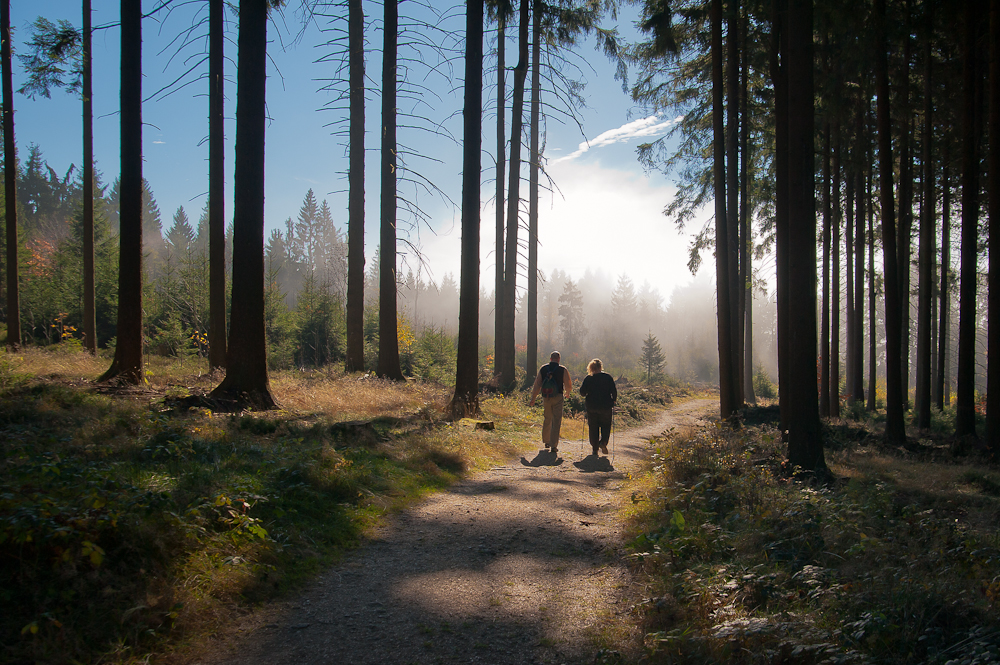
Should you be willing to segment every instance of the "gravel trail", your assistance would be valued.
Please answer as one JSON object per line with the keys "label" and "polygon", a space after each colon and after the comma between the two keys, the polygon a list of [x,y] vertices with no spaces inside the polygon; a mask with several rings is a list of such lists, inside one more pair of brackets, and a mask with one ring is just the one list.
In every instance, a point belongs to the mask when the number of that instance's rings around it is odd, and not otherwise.
{"label": "gravel trail", "polygon": [[[564,421],[563,435],[573,437],[560,443],[558,459],[545,450],[474,475],[402,513],[387,518],[364,546],[350,553],[297,598],[272,605],[238,620],[232,635],[217,641],[191,663],[276,665],[315,663],[343,664],[480,663],[521,665],[527,663],[593,663],[597,640],[610,616],[629,611],[624,591],[631,579],[620,555],[622,488],[628,473],[637,470],[650,451],[648,439],[673,427],[692,425],[717,410],[717,400],[702,399],[675,404],[646,426],[614,433],[612,458],[589,456],[590,444],[580,442],[580,421]],[[615,639],[636,642],[619,627]]]}

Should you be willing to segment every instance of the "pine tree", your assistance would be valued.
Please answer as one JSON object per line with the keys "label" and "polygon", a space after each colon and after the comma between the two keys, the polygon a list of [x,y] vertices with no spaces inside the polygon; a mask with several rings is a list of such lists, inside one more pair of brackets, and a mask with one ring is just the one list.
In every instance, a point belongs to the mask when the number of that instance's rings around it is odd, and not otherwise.
{"label": "pine tree", "polygon": [[583,301],[583,295],[575,283],[571,280],[567,280],[563,292],[559,298],[560,305],[558,311],[561,318],[560,325],[563,335],[563,342],[567,352],[577,351],[586,331],[584,324]]}
{"label": "pine tree", "polygon": [[649,331],[644,341],[640,358],[642,365],[646,368],[647,378],[647,384],[651,381],[652,376],[661,369],[666,359],[660,344],[655,336]]}

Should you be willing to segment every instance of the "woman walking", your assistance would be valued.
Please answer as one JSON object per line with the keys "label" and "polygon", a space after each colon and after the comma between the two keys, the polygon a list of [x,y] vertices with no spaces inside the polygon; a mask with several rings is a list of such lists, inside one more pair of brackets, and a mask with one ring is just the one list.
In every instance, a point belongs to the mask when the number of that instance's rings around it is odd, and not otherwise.
{"label": "woman walking", "polygon": [[593,455],[598,455],[598,451],[608,454],[608,444],[611,432],[613,408],[617,400],[617,390],[615,382],[611,375],[603,371],[602,360],[594,358],[588,365],[588,375],[580,386],[580,394],[585,397],[590,442],[593,449]]}

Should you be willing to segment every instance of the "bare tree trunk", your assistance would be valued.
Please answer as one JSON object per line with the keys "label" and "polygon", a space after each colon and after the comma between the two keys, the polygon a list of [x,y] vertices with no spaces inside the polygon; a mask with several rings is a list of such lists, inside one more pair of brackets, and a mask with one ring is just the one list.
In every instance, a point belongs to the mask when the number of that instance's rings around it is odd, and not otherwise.
{"label": "bare tree trunk", "polygon": [[[831,221],[832,231],[831,247],[832,251],[831,324],[831,340],[829,382],[829,405],[830,417],[840,418],[840,334],[841,312],[840,245],[840,218],[834,215]],[[834,190],[833,197],[839,197],[839,191]]]}
{"label": "bare tree trunk", "polygon": [[979,19],[976,0],[966,0],[965,13],[965,30],[963,42],[963,106],[962,123],[963,161],[961,257],[961,273],[959,307],[960,313],[959,324],[956,405],[956,436],[975,436],[975,357],[978,223],[979,193],[979,158],[976,128],[977,122],[976,88],[979,77],[976,49],[976,27]]}
{"label": "bare tree trunk", "polygon": [[[988,160],[989,238],[1000,237],[1000,0],[990,0],[990,75],[989,98],[989,122],[988,131],[990,139]],[[1000,454],[1000,363],[1000,302],[1000,253],[991,251],[989,261],[989,288],[988,311],[992,324],[988,330],[987,415],[987,441],[995,460]]]}
{"label": "bare tree trunk", "polygon": [[[840,174],[840,151],[841,147],[839,118],[838,114],[835,127],[836,143],[834,176],[835,184],[834,194],[835,208],[834,215],[835,223],[838,229],[843,225],[845,240],[844,267],[844,292],[846,301],[844,323],[844,337],[846,350],[844,367],[845,373],[845,389],[848,399],[848,404],[853,404],[850,388],[853,380],[854,357],[856,352],[853,335],[855,314],[853,279],[853,269],[854,243],[852,219],[844,217],[841,203]],[[850,179],[848,179],[848,190],[850,190]],[[839,414],[839,397],[838,399],[838,416]]]}
{"label": "bare tree trunk", "polygon": [[346,336],[347,348],[346,369],[350,372],[364,371],[364,291],[365,269],[364,233],[365,215],[365,98],[364,14],[361,0],[348,0],[349,80],[349,145],[348,258],[348,278]]}
{"label": "bare tree trunk", "polygon": [[886,35],[886,0],[875,0],[876,47],[876,60],[875,64],[879,153],[880,189],[884,267],[887,391],[885,439],[890,445],[897,446],[905,444],[905,428],[903,420],[902,367],[901,300],[900,296],[896,246],[895,207],[893,184],[892,147]]}
{"label": "bare tree trunk", "polygon": [[724,137],[724,89],[722,23],[722,0],[711,0],[711,40],[713,91],[713,140],[715,207],[717,306],[720,384],[720,416],[727,422],[738,408],[736,391],[734,385],[736,378],[733,363],[732,336],[733,332],[730,296],[730,259],[728,223],[726,205],[726,145]]}
{"label": "bare tree trunk", "polygon": [[742,49],[741,72],[740,115],[741,148],[740,155],[740,257],[742,302],[741,307],[744,314],[743,373],[743,383],[744,399],[748,404],[757,404],[753,386],[752,315],[753,292],[752,285],[753,274],[751,259],[752,238],[750,233],[748,193],[749,185],[749,146],[748,81],[749,61],[747,48],[748,34],[748,19],[745,13],[741,20],[741,40]]}
{"label": "bare tree trunk", "polygon": [[789,385],[791,381],[789,347],[788,239],[789,211],[788,97],[787,44],[788,40],[787,15],[787,0],[772,0],[772,26],[770,68],[775,95],[775,215],[776,295],[777,309],[779,397],[780,425],[783,439],[787,440],[789,417]]}
{"label": "bare tree trunk", "polygon": [[382,129],[381,162],[379,300],[379,344],[378,373],[381,377],[396,380],[404,380],[400,364],[398,340],[397,309],[397,265],[396,261],[397,221],[397,160],[396,156],[397,146],[396,102],[397,94],[398,0],[384,0],[384,37],[382,83]]}
{"label": "bare tree trunk", "polygon": [[478,393],[478,357],[480,214],[482,121],[483,37],[483,0],[468,0],[466,16],[465,95],[463,124],[462,255],[459,331],[456,361],[456,385],[451,407],[453,416],[461,417],[479,412]]}
{"label": "bare tree trunk", "polygon": [[927,10],[927,31],[924,47],[925,70],[924,95],[923,168],[922,180],[923,196],[921,207],[918,282],[917,361],[916,393],[915,404],[917,411],[917,427],[925,429],[930,427],[931,405],[931,334],[932,322],[931,309],[933,278],[932,259],[935,241],[934,216],[935,200],[933,184],[933,167],[931,143],[933,135],[932,60],[931,44],[933,32],[933,9],[929,6]]}
{"label": "bare tree trunk", "polygon": [[144,384],[143,365],[142,295],[142,187],[142,139],[141,4],[140,0],[121,0],[121,170],[119,190],[120,194],[120,246],[116,348],[111,367],[100,377],[99,381],[115,379],[132,384]]}
{"label": "bare tree trunk", "polygon": [[92,51],[92,13],[91,0],[83,0],[82,54],[81,52],[83,120],[83,185],[82,189],[83,203],[83,236],[82,240],[83,264],[83,328],[82,333],[84,346],[92,355],[96,354],[97,345],[96,324],[96,317],[94,225],[94,173],[93,150]]}
{"label": "bare tree trunk", "polygon": [[505,281],[502,343],[504,351],[499,380],[503,389],[513,387],[515,380],[515,328],[516,286],[520,192],[520,176],[525,82],[529,66],[529,38],[530,0],[521,0],[519,24],[519,59],[514,71],[511,142],[507,204],[505,255]]}
{"label": "bare tree trunk", "polygon": [[798,468],[819,473],[826,471],[818,404],[818,394],[814,363],[817,354],[815,218],[814,159],[814,111],[813,0],[788,0],[788,135],[789,166],[788,285],[788,298],[796,307],[796,319],[787,326],[790,334],[788,357],[790,374],[788,405],[788,464],[790,469]]}
{"label": "bare tree trunk", "polygon": [[209,42],[209,103],[210,107],[209,124],[209,254],[210,288],[209,369],[225,368],[227,354],[225,252],[225,198],[224,71],[224,0],[211,0],[209,5],[210,15]]}
{"label": "bare tree trunk", "polygon": [[740,281],[740,245],[738,212],[739,208],[739,175],[738,152],[739,120],[739,71],[738,0],[729,0],[727,6],[727,40],[728,48],[726,69],[727,103],[726,137],[727,177],[727,213],[726,228],[728,239],[730,322],[732,327],[731,342],[733,377],[733,393],[737,410],[743,403],[743,334],[743,312],[740,305],[740,296],[745,290]]}
{"label": "bare tree trunk", "polygon": [[[836,388],[831,391],[831,340],[830,336],[831,324],[831,267],[830,263],[831,237],[830,176],[830,127],[828,122],[824,124],[823,133],[824,141],[822,166],[823,186],[822,272],[822,293],[820,347],[820,416],[829,418],[831,414],[831,393],[835,394]],[[833,313],[835,318],[839,317],[839,312],[834,308]]]}
{"label": "bare tree trunk", "polygon": [[948,349],[948,337],[950,314],[949,289],[951,212],[950,158],[950,143],[946,141],[944,151],[942,181],[943,198],[942,205],[942,238],[940,280],[940,301],[938,347],[938,362],[936,379],[937,387],[937,402],[939,410],[943,410],[946,404],[950,404],[950,400],[946,400],[946,385]]}
{"label": "bare tree trunk", "polygon": [[526,382],[530,385],[537,370],[537,298],[538,282],[537,278],[538,264],[539,170],[541,157],[539,148],[541,83],[540,85],[541,21],[542,8],[540,0],[535,0],[533,19],[531,102],[530,111],[530,122],[529,213],[527,289],[527,332],[525,368],[526,372]]}
{"label": "bare tree trunk", "polygon": [[231,321],[227,352],[226,377],[212,393],[213,397],[225,399],[258,409],[270,409],[276,405],[270,390],[267,363],[263,246],[264,240],[265,138],[267,15],[268,0],[241,0],[239,10],[236,129],[234,191]]}
{"label": "bare tree trunk", "polygon": [[906,15],[902,70],[900,77],[899,143],[900,149],[899,211],[897,233],[897,264],[900,301],[901,329],[901,355],[900,360],[902,408],[904,412],[909,408],[910,305],[910,265],[912,234],[913,182],[913,158],[910,147],[910,136],[912,128],[909,88],[911,52],[910,25],[910,9],[909,0],[905,0],[904,5]]}
{"label": "bare tree trunk", "polygon": [[[865,200],[867,204],[867,220],[869,252],[868,259],[869,313],[869,361],[868,390],[866,410],[873,413],[877,407],[877,310],[875,280],[875,241],[874,218],[872,192],[872,184],[874,164],[872,159],[866,158],[865,162],[869,165],[865,180]],[[865,143],[866,147],[866,154],[870,155],[871,135],[866,129]],[[863,205],[860,200],[858,204],[859,212]]]}
{"label": "bare tree trunk", "polygon": [[505,131],[506,91],[505,76],[506,14],[502,8],[498,11],[497,86],[496,164],[496,221],[495,262],[494,329],[495,333],[494,346],[494,374],[499,376],[503,362],[504,347],[502,341],[504,337],[505,297],[505,264],[504,249],[505,227],[505,189],[504,180],[506,173],[506,136]]}
{"label": "bare tree trunk", "polygon": [[[864,404],[864,287],[864,266],[865,234],[863,207],[861,200],[863,189],[863,180],[859,159],[856,176],[856,196],[858,200],[854,217],[855,231],[854,326],[854,357],[853,386],[848,389],[852,390],[854,403]],[[855,199],[848,195],[847,202],[849,208]],[[859,124],[859,142],[860,140],[860,122]]]}
{"label": "bare tree trunk", "polygon": [[21,334],[19,303],[19,271],[16,196],[16,183],[17,163],[14,134],[10,15],[10,0],[0,0],[0,26],[2,42],[0,57],[2,62],[4,158],[5,184],[7,311],[7,348],[14,351],[20,348]]}

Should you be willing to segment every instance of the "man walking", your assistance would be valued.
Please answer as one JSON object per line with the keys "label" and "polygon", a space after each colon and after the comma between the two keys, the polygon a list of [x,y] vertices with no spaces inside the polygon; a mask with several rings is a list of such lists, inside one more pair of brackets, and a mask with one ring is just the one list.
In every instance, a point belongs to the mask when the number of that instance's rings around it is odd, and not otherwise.
{"label": "man walking", "polygon": [[564,399],[568,398],[572,389],[572,380],[567,369],[559,363],[561,358],[559,351],[553,351],[550,355],[550,362],[540,368],[533,385],[529,406],[533,406],[537,396],[541,393],[543,404],[543,412],[542,441],[546,447],[550,448],[552,453],[557,453],[559,442]]}

